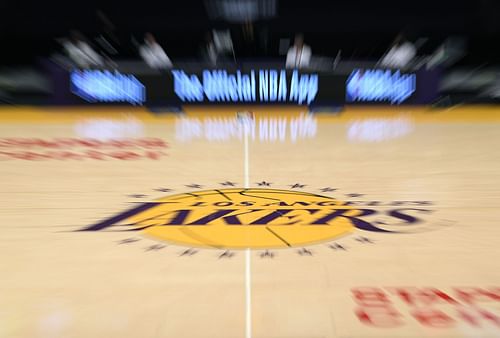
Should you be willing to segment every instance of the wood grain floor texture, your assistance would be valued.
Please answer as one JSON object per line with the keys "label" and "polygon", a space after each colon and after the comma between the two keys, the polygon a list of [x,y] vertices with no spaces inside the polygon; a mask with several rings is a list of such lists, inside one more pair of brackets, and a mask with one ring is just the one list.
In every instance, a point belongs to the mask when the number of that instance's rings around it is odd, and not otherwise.
{"label": "wood grain floor texture", "polygon": [[0,114],[0,338],[144,338],[148,337],[281,338],[485,338],[500,337],[500,109],[493,106],[465,106],[440,110],[423,107],[348,107],[342,113],[310,115],[304,107],[186,107],[185,114],[153,114],[141,108],[122,107],[34,108],[1,108]]}

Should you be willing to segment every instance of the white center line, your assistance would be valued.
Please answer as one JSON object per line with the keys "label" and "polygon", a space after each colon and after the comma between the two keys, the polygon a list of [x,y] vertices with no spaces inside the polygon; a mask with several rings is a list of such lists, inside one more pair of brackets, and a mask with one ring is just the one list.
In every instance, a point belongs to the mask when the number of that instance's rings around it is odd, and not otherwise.
{"label": "white center line", "polygon": [[[251,249],[247,247],[245,254],[245,329],[245,338],[252,338],[252,317],[251,294]],[[248,123],[242,127],[244,127],[244,188],[248,189],[250,187],[249,178],[249,125],[250,121],[244,121]]]}
{"label": "white center line", "polygon": [[245,275],[246,289],[246,331],[245,338],[252,338],[252,329],[251,296],[251,252],[250,248],[246,248],[246,271]]}

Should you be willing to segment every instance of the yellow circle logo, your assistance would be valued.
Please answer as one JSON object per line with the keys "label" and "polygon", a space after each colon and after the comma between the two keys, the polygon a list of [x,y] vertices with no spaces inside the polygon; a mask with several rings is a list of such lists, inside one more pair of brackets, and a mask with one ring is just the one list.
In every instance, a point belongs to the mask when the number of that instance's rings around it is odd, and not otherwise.
{"label": "yellow circle logo", "polygon": [[126,220],[127,225],[132,225],[136,230],[140,230],[147,236],[192,247],[227,249],[261,248],[283,248],[308,245],[328,241],[353,232],[355,227],[350,219],[358,214],[357,210],[334,198],[303,192],[283,190],[253,188],[247,189],[236,188],[232,189],[218,189],[168,196],[151,202],[147,209],[129,215]]}

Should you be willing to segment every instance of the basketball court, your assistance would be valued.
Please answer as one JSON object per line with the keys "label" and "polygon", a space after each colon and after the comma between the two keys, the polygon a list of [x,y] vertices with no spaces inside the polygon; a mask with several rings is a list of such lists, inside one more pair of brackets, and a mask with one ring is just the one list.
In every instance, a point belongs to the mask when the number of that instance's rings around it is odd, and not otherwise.
{"label": "basketball court", "polygon": [[304,106],[185,107],[185,114],[152,113],[141,107],[86,107],[78,108],[2,108],[0,116],[0,230],[0,337],[52,338],[201,337],[228,338],[390,338],[397,337],[482,338],[500,337],[500,231],[498,227],[500,192],[500,108],[491,106],[465,106],[443,109],[420,107],[349,107],[337,114],[309,114]]}

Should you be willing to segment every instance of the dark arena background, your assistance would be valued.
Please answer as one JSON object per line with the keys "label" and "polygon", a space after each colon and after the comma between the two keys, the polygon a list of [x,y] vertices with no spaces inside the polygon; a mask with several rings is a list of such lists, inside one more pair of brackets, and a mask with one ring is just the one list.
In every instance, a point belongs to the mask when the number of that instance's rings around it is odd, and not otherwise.
{"label": "dark arena background", "polygon": [[182,1],[1,3],[0,113],[0,338],[161,338],[422,338],[500,338],[500,105],[500,3],[495,0],[467,1],[396,1],[186,0]]}

